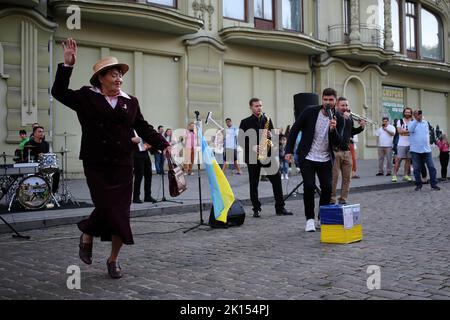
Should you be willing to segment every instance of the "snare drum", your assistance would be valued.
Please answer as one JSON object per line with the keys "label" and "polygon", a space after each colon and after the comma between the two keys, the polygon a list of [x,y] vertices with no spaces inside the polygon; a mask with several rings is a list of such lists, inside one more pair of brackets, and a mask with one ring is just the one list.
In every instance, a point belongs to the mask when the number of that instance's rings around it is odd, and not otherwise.
{"label": "snare drum", "polygon": [[46,174],[52,174],[58,171],[59,167],[57,163],[57,155],[54,153],[45,153],[39,155],[39,171]]}
{"label": "snare drum", "polygon": [[34,210],[44,207],[49,200],[51,196],[51,191],[49,183],[44,177],[37,175],[31,175],[24,178],[19,184],[17,188],[16,195],[18,201],[25,209]]}

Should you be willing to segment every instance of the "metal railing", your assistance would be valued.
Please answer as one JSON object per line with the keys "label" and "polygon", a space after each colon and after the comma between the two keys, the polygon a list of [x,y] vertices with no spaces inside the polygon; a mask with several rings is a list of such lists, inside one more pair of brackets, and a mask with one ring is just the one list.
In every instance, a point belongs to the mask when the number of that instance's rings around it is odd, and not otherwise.
{"label": "metal railing", "polygon": [[[384,30],[378,25],[363,24],[359,24],[360,41],[362,45],[371,46],[373,47],[384,48]],[[341,24],[342,25],[332,25],[328,27],[328,42],[333,45],[340,44],[350,44],[350,26]]]}

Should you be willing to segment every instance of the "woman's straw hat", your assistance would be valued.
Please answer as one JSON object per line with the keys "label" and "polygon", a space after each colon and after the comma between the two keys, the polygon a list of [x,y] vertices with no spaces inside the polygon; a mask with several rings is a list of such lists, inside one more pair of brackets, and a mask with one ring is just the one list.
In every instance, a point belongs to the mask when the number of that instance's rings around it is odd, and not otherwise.
{"label": "woman's straw hat", "polygon": [[115,57],[106,57],[99,60],[94,64],[93,69],[94,73],[90,79],[90,83],[95,86],[98,86],[98,74],[102,71],[109,68],[114,67],[119,68],[117,69],[121,70],[123,76],[129,69],[128,65],[123,63],[119,63],[117,58]]}

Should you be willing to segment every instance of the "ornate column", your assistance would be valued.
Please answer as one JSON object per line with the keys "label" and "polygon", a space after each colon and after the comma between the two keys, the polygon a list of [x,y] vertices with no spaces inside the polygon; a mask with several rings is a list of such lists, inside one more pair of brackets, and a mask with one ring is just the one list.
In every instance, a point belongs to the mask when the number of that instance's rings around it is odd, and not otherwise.
{"label": "ornate column", "polygon": [[391,0],[384,0],[384,23],[385,27],[384,38],[384,46],[385,50],[389,51],[393,51],[393,47],[392,32],[391,8]]}
{"label": "ornate column", "polygon": [[351,8],[350,29],[350,42],[351,44],[355,44],[360,43],[360,39],[359,24],[360,24],[359,19],[360,12],[359,11],[359,0],[351,0],[350,3]]}

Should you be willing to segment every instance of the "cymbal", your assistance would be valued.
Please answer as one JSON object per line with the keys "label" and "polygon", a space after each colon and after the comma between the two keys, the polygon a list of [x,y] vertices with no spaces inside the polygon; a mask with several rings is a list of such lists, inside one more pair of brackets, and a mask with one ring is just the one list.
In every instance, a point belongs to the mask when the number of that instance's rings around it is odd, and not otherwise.
{"label": "cymbal", "polygon": [[69,133],[67,132],[62,132],[64,133],[54,134],[56,136],[76,136],[76,134]]}

